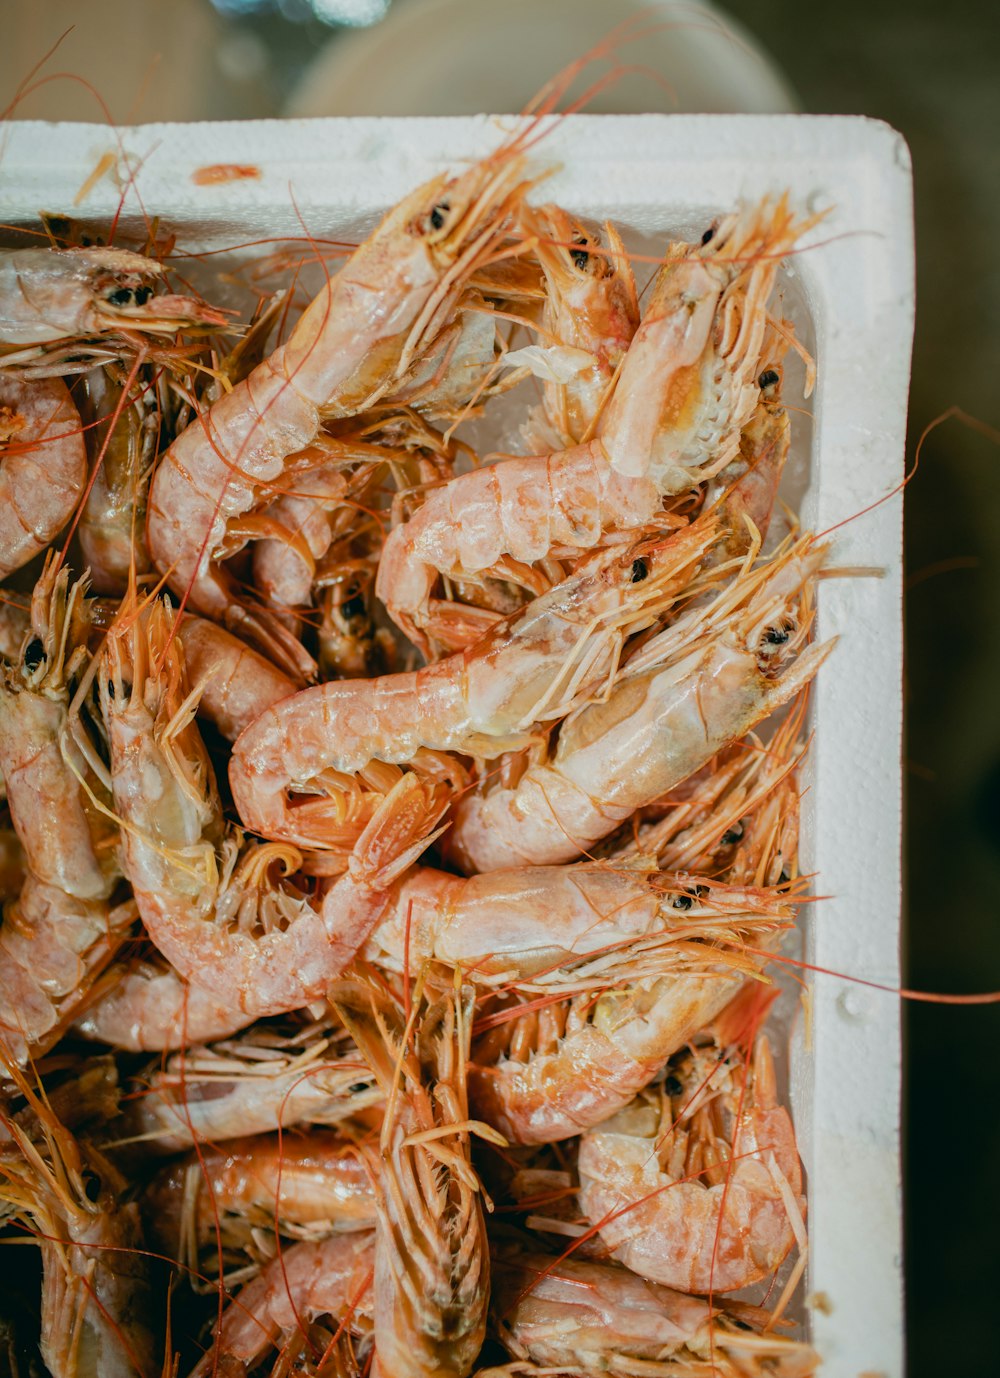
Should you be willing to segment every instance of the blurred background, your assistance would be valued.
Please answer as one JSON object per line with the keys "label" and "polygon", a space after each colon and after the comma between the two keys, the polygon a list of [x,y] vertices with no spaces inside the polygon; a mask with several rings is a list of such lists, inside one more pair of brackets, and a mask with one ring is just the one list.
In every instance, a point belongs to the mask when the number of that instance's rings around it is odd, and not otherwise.
{"label": "blurred background", "polygon": [[[907,617],[907,893],[906,985],[917,990],[967,992],[1000,988],[1000,622],[993,599],[1000,584],[1000,437],[1000,348],[1000,6],[968,0],[843,0],[807,7],[798,0],[728,0],[725,36],[717,24],[722,11],[693,3],[639,6],[617,0],[92,0],[1,0],[0,108],[20,94],[18,117],[101,120],[99,96],[116,122],[254,118],[280,115],[463,113],[518,110],[544,80],[633,11],[662,12],[666,27],[641,47],[649,71],[624,78],[589,107],[597,111],[790,111],[867,114],[887,120],[907,137],[914,163],[918,284],[908,454],[929,422],[956,407],[983,426],[952,416],[930,434],[906,499]],[[983,1301],[1000,1210],[1000,1008],[909,1004],[905,1010],[908,1068],[906,1195],[909,1369],[914,1378],[947,1373],[976,1378],[1000,1371]],[[37,75],[32,70],[65,32],[57,52]]]}

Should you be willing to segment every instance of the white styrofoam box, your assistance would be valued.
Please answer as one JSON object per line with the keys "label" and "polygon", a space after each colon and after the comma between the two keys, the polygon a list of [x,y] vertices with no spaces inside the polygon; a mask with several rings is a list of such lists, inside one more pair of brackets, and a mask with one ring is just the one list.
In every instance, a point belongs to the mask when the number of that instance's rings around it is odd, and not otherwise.
{"label": "white styrofoam box", "polygon": [[[895,490],[902,473],[913,307],[913,263],[910,161],[903,138],[883,124],[860,118],[777,116],[582,116],[555,125],[533,155],[543,165],[562,165],[538,194],[594,219],[610,218],[645,236],[698,229],[742,200],[788,189],[800,208],[832,208],[794,257],[785,279],[792,298],[799,292],[818,366],[807,486],[800,510],[806,527],[827,531]],[[118,152],[118,177],[134,174],[121,217],[125,230],[141,227],[139,205],[177,232],[181,248],[201,250],[309,232],[327,238],[356,236],[402,195],[445,166],[455,167],[494,148],[512,121],[485,118],[365,119],[145,126],[115,131],[91,125],[10,124],[0,145],[0,213],[7,224],[33,224],[42,208],[106,222],[119,208],[116,173],[101,176],[76,199],[104,155]],[[814,743],[804,804],[802,864],[826,899],[807,907],[805,957],[813,965],[894,988],[899,984],[901,780],[901,499],[899,494],[836,530],[836,563],[882,569],[882,577],[830,579],[820,585],[818,635],[842,640],[819,677],[813,708]],[[899,1112],[900,1048],[898,1000],[892,995],[830,975],[814,974],[808,1030],[800,1018],[791,1038],[791,1095],[809,1188],[809,1292],[823,1302],[810,1313],[810,1329],[829,1378],[902,1374]],[[203,165],[252,164],[258,176],[202,186],[191,176]]]}

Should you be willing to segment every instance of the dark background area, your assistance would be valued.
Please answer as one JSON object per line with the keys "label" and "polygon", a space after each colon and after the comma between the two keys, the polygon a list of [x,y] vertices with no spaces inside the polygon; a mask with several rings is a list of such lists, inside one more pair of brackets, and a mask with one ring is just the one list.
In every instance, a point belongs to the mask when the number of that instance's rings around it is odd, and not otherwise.
{"label": "dark background area", "polygon": [[[989,427],[1000,423],[1000,6],[968,0],[839,0],[835,5],[806,5],[800,0],[727,0],[726,8],[775,57],[806,112],[864,114],[885,119],[905,135],[913,155],[917,246],[917,314],[908,449],[911,461],[923,429],[954,407]],[[906,984],[915,990],[962,993],[1000,988],[1000,695],[1000,623],[995,608],[1000,572],[1000,438],[953,415],[930,434],[906,497],[907,657]],[[999,1345],[990,1324],[994,1231],[1000,1219],[1000,1007],[906,1003],[906,1255],[909,1373],[915,1378],[952,1374],[973,1378],[1000,1373]],[[86,74],[107,97],[117,119],[259,117],[278,113],[317,50],[343,31],[318,20],[306,0],[132,0],[94,46],[87,15],[118,0],[83,6],[69,0],[0,0],[6,40],[0,64],[2,102],[63,28],[78,24],[55,65]],[[100,118],[85,93],[61,117]],[[53,112],[54,84],[31,115]],[[108,93],[125,75],[130,84],[117,105]],[[618,17],[610,0],[608,26]]]}

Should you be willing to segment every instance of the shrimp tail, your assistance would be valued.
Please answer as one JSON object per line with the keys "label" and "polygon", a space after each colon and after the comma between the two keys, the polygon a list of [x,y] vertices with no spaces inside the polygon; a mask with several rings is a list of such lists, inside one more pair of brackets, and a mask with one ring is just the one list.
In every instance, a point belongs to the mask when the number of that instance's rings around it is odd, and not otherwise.
{"label": "shrimp tail", "polygon": [[349,865],[352,880],[370,889],[384,890],[403,874],[445,829],[437,826],[450,805],[450,792],[445,784],[423,781],[414,774],[405,774],[380,803],[362,832],[353,850]]}

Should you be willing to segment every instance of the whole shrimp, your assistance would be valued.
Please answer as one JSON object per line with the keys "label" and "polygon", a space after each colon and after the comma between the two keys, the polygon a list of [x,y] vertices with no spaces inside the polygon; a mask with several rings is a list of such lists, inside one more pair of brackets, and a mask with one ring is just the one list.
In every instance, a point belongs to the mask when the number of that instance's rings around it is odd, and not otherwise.
{"label": "whole shrimp", "polygon": [[244,538],[228,534],[259,502],[261,492],[280,478],[289,458],[316,441],[324,418],[355,415],[391,391],[447,320],[470,272],[490,257],[510,228],[512,209],[525,191],[517,137],[457,177],[438,176],[402,200],[327,283],[296,324],[289,339],[178,436],[162,458],[149,495],[148,540],[154,563],[194,608],[231,627],[272,655],[277,636],[289,667],[302,677],[313,674],[312,661],[267,610],[243,605],[222,561],[241,547]]}
{"label": "whole shrimp", "polygon": [[0,578],[5,578],[46,548],[68,522],[83,491],[87,476],[87,460],[80,415],[62,379],[29,380],[0,373]]}
{"label": "whole shrimp", "polygon": [[710,1373],[715,1378],[808,1378],[817,1371],[818,1355],[807,1345],[767,1331],[768,1314],[751,1307],[733,1306],[732,1312],[640,1278],[612,1264],[517,1251],[509,1247],[498,1252],[494,1260],[495,1289],[492,1307],[500,1340],[517,1361],[504,1368],[480,1370],[476,1378],[517,1378],[534,1374],[568,1378],[601,1378],[608,1374],[629,1378],[642,1373],[646,1378],[699,1378]]}
{"label": "whole shrimp", "polygon": [[688,1292],[726,1292],[743,1288],[774,1273],[796,1241],[805,1246],[801,1171],[791,1119],[777,1097],[773,1062],[766,1037],[757,1040],[751,1061],[741,1058],[727,1027],[744,1017],[746,1001],[758,999],[753,987],[719,1015],[712,1042],[697,1039],[694,1049],[669,1062],[662,1085],[648,1088],[625,1110],[582,1136],[579,1149],[580,1206],[587,1220],[600,1227],[601,1238],[617,1260],[645,1278]]}
{"label": "whole shrimp", "polygon": [[247,1284],[225,1310],[209,1348],[191,1373],[191,1378],[212,1378],[216,1373],[231,1378],[253,1372],[271,1348],[279,1345],[285,1358],[289,1343],[297,1349],[304,1344],[314,1358],[323,1357],[326,1344],[313,1345],[304,1326],[320,1317],[331,1316],[338,1336],[347,1328],[362,1340],[361,1359],[370,1347],[374,1245],[372,1232],[332,1236],[316,1242],[301,1242],[283,1250],[260,1275]]}
{"label": "whole shrimp", "polygon": [[700,245],[673,245],[655,282],[647,310],[622,363],[614,391],[602,413],[596,437],[584,444],[553,454],[507,460],[460,475],[431,495],[415,516],[391,533],[383,550],[376,590],[393,620],[425,654],[435,621],[430,598],[440,575],[457,580],[487,573],[508,557],[527,566],[550,555],[593,548],[609,536],[656,520],[664,497],[684,491],[722,471],[738,449],[740,434],[760,396],[757,375],[767,319],[765,306],[781,257],[811,222],[798,222],[784,201],[768,202],[728,218]]}
{"label": "whole shrimp", "polygon": [[155,285],[164,275],[164,266],[154,259],[123,249],[107,247],[80,248],[32,248],[0,251],[0,369],[15,369],[35,378],[86,371],[98,363],[133,351],[143,336],[175,335],[182,330],[206,330],[224,324],[226,317],[204,303],[185,296],[154,295]]}
{"label": "whole shrimp", "polygon": [[52,1378],[153,1378],[153,1337],[149,1322],[152,1298],[143,1254],[137,1206],[123,1202],[127,1182],[109,1160],[58,1122],[40,1094],[21,1076],[17,1087],[32,1109],[41,1134],[30,1134],[14,1121],[7,1121],[11,1142],[0,1151],[0,1213],[13,1218],[38,1239],[43,1271],[40,1352]]}
{"label": "whole shrimp", "polygon": [[148,935],[181,976],[204,988],[249,1020],[298,1008],[322,997],[385,910],[387,886],[421,853],[442,810],[441,792],[407,775],[389,792],[358,839],[345,874],[331,885],[318,903],[312,888],[294,883],[302,859],[293,849],[273,844],[244,843],[243,833],[224,824],[209,758],[194,721],[195,699],[189,691],[180,643],[170,635],[172,615],[158,599],[109,636],[100,678],[100,699],[109,739],[111,781],[115,807],[124,822],[121,857]]}
{"label": "whole shrimp", "polygon": [[231,1140],[222,1147],[203,1146],[163,1169],[144,1190],[143,1209],[151,1240],[171,1257],[190,1267],[193,1273],[204,1273],[221,1248],[228,1266],[240,1269],[262,1258],[276,1231],[289,1238],[318,1239],[333,1233],[375,1229],[373,1174],[378,1166],[373,1153],[329,1131],[313,1129],[299,1134],[261,1136]]}
{"label": "whole shrimp", "polygon": [[635,284],[625,247],[613,225],[605,225],[606,249],[598,236],[556,205],[521,208],[520,219],[525,232],[533,237],[534,247],[544,275],[546,291],[539,331],[542,343],[506,354],[505,365],[526,364],[544,377],[543,414],[552,438],[547,448],[568,449],[591,438],[641,318]]}
{"label": "whole shrimp", "polygon": [[470,1161],[470,1132],[503,1143],[490,1129],[470,1121],[465,1090],[465,1069],[473,1010],[472,989],[456,990],[425,1011],[420,1011],[404,1027],[394,1008],[379,1003],[373,993],[345,985],[337,997],[336,1007],[388,1097],[381,1135],[381,1170],[376,1183],[377,1218],[374,1281],[375,1374],[382,1377],[468,1375],[484,1340],[489,1292],[489,1257],[479,1180]]}
{"label": "whole shrimp", "polygon": [[784,546],[769,560],[745,568],[706,603],[699,600],[630,662],[606,701],[583,708],[563,723],[555,751],[529,764],[514,785],[491,781],[456,801],[445,845],[447,854],[465,873],[529,864],[543,865],[573,860],[643,807],[704,766],[717,752],[803,689],[832,649],[834,641],[807,647],[810,582],[825,558],[824,548],[807,536]]}
{"label": "whole shrimp", "polygon": [[382,1095],[362,1058],[339,1024],[328,1021],[294,1026],[289,1030],[261,1022],[237,1037],[204,1048],[192,1047],[148,1069],[124,1111],[121,1127],[124,1140],[140,1143],[148,1153],[170,1154],[204,1144],[303,1124],[340,1125],[382,1106]]}
{"label": "whole shrimp", "polygon": [[[643,541],[594,557],[578,573],[491,628],[474,648],[422,669],[371,680],[332,682],[308,689],[264,712],[235,743],[230,765],[230,784],[243,823],[263,835],[309,847],[322,847],[328,817],[338,823],[343,812],[339,793],[374,760],[409,764],[426,748],[490,756],[527,744],[535,723],[567,713],[577,699],[587,700],[614,671],[627,636],[650,627],[685,589],[716,535],[710,522],[691,526],[665,541]],[[322,789],[333,797],[328,801],[315,795]]]}

